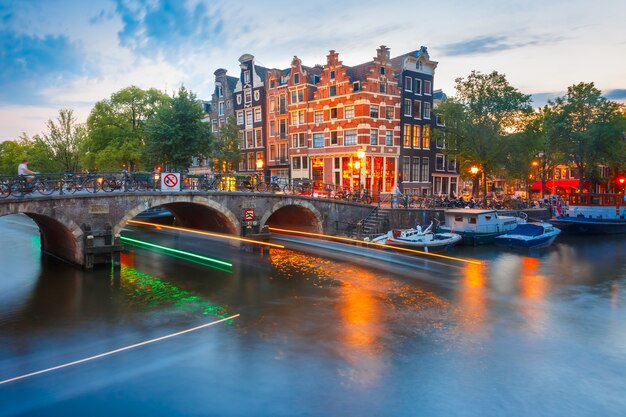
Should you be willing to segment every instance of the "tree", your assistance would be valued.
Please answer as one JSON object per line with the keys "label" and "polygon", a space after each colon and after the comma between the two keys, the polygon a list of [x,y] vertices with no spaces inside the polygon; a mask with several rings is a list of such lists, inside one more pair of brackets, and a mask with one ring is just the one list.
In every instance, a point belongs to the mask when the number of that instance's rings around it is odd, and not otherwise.
{"label": "tree", "polygon": [[596,88],[593,83],[581,83],[568,87],[566,95],[558,98],[549,104],[557,115],[557,128],[566,145],[566,150],[570,159],[574,163],[579,175],[579,189],[584,189],[584,182],[593,165],[616,159],[610,155],[618,155],[618,159],[623,158],[624,154],[624,134],[623,121],[624,117],[619,104],[610,101],[603,97],[601,91]]}
{"label": "tree", "polygon": [[461,170],[467,170],[472,164],[480,168],[483,179],[483,191],[486,196],[486,177],[496,172],[505,161],[504,140],[517,131],[521,130],[523,118],[521,116],[531,112],[530,96],[523,94],[509,84],[504,75],[495,71],[489,74],[473,71],[466,79],[460,78],[455,79],[457,93],[455,97],[446,100],[437,107],[436,112],[445,122],[445,129],[434,134],[446,134],[446,141],[451,141],[456,144],[454,151],[458,158]]}
{"label": "tree", "polygon": [[170,102],[161,106],[155,115],[146,122],[145,129],[146,136],[145,159],[151,165],[161,165],[169,169],[186,167],[190,165],[193,156],[202,155],[207,155],[211,147],[212,135],[208,124],[202,121],[203,117],[203,111],[194,94],[182,87]]}
{"label": "tree", "polygon": [[113,94],[110,98],[98,102],[93,108],[87,121],[89,129],[89,138],[83,151],[83,161],[88,166],[104,169],[118,169],[122,167],[127,167],[132,170],[137,168],[137,164],[141,160],[145,139],[144,129],[146,121],[156,114],[159,108],[170,100],[167,95],[155,89],[143,90],[135,86],[129,86]]}
{"label": "tree", "polygon": [[87,130],[85,125],[77,124],[72,109],[60,109],[56,122],[50,119],[47,121],[48,132],[41,135],[40,140],[49,147],[54,157],[61,165],[63,170],[70,172],[78,171],[79,167],[80,154],[80,150],[87,137]]}
{"label": "tree", "polygon": [[219,136],[214,141],[210,156],[212,160],[212,169],[217,172],[227,172],[232,170],[238,165],[241,160],[241,154],[239,148],[239,128],[236,123],[235,119],[231,116],[227,120],[224,126],[220,129]]}

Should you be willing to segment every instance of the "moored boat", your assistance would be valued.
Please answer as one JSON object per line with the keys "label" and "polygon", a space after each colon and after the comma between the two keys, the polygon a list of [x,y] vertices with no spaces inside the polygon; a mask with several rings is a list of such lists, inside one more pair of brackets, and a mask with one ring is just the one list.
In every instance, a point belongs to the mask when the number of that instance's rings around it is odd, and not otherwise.
{"label": "moored boat", "polygon": [[386,234],[378,237],[372,240],[373,243],[380,243],[393,246],[422,250],[426,252],[433,251],[441,251],[449,248],[456,244],[461,240],[461,235],[454,233],[437,233],[432,230],[434,224],[432,223],[424,230],[419,226],[409,229],[392,229]]}
{"label": "moored boat", "polygon": [[439,230],[444,232],[461,234],[462,238],[461,244],[468,245],[473,245],[492,244],[495,238],[514,229],[518,225],[526,222],[526,217],[523,212],[521,217],[500,215],[496,210],[472,209],[454,209],[445,211],[445,224],[439,226]]}
{"label": "moored boat", "polygon": [[577,193],[570,195],[568,204],[557,208],[560,212],[557,216],[549,221],[553,225],[561,229],[565,234],[619,234],[626,233],[626,205],[622,194],[616,194]]}
{"label": "moored boat", "polygon": [[531,223],[519,224],[516,228],[509,232],[496,237],[493,242],[498,246],[502,246],[506,247],[534,249],[546,247],[552,244],[561,231],[549,223],[542,222],[540,223]]}

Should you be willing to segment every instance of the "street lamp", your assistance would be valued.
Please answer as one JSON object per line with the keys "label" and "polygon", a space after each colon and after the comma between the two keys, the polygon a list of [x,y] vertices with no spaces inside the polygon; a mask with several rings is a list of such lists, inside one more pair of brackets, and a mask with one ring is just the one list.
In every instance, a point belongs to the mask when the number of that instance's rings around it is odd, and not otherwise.
{"label": "street lamp", "polygon": [[472,175],[472,195],[473,197],[477,197],[478,183],[478,179],[477,175],[479,171],[479,168],[475,166],[470,167],[470,172]]}
{"label": "street lamp", "polygon": [[262,178],[262,172],[264,164],[264,163],[263,159],[259,158],[256,162],[256,166],[258,173],[258,181],[256,182],[261,182]]}

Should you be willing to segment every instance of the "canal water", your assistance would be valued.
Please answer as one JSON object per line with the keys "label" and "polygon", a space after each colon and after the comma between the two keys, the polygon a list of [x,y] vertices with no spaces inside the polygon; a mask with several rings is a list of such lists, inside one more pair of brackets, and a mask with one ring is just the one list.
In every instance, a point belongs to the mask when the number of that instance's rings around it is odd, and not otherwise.
{"label": "canal water", "polygon": [[32,222],[20,216],[0,217],[0,381],[8,380],[149,341],[239,314],[238,318],[66,367],[0,384],[0,416],[534,416],[626,416],[626,237],[559,238],[552,248],[535,252],[517,252],[490,247],[456,248],[448,255],[483,260],[482,266],[438,258],[392,256],[379,252],[369,259],[323,248],[314,255],[287,249],[274,249],[262,255],[233,249],[229,245],[174,232],[130,229],[123,234],[138,244],[123,255],[120,272],[105,268],[87,273],[41,255],[38,231]]}

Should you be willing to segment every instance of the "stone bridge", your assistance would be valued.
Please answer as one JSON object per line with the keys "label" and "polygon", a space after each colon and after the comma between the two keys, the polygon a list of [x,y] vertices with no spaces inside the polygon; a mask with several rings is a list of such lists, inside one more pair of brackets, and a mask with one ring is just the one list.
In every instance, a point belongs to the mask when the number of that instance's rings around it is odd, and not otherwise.
{"label": "stone bridge", "polygon": [[[99,263],[116,263],[123,246],[119,240],[120,233],[129,220],[150,208],[163,207],[173,214],[177,226],[204,230],[240,236],[266,226],[330,234],[337,234],[367,217],[374,207],[360,204],[325,198],[263,193],[207,191],[155,192],[146,191],[129,193],[122,192],[25,197],[0,199],[0,216],[22,213],[33,219],[40,229],[42,250],[69,262],[87,268]],[[244,214],[250,215],[254,213],[253,221],[244,219]]]}

